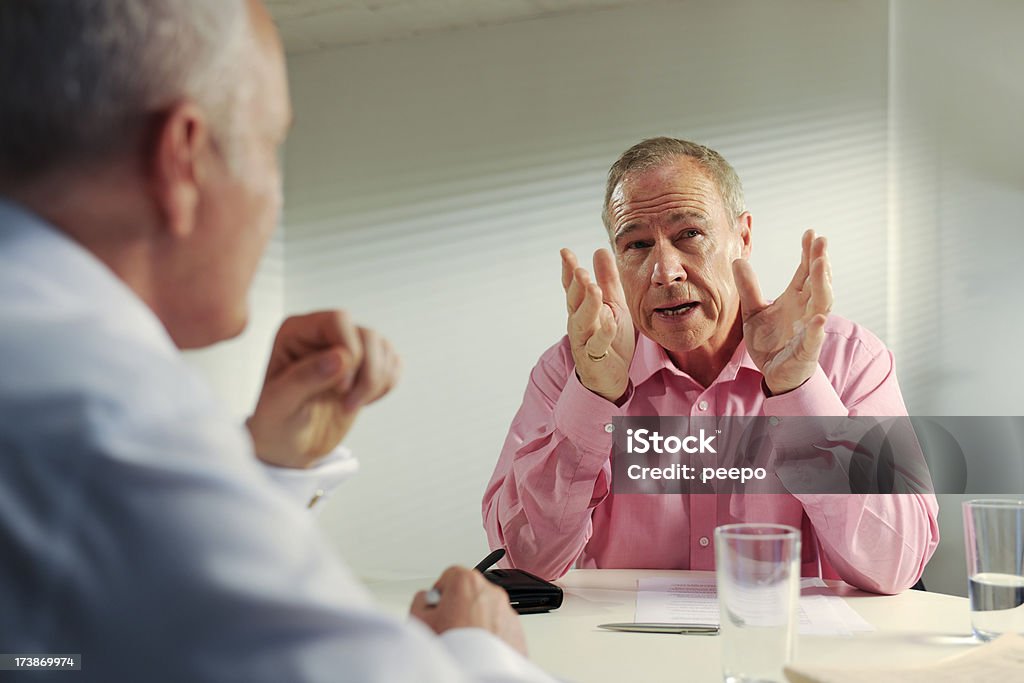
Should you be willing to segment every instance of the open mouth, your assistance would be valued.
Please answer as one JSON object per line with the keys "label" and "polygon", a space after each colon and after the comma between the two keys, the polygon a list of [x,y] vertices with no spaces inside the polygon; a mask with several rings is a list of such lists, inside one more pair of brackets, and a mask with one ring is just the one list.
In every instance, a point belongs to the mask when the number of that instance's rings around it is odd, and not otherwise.
{"label": "open mouth", "polygon": [[690,302],[668,307],[655,308],[655,311],[658,315],[668,317],[679,317],[684,316],[694,309],[698,306],[698,302]]}

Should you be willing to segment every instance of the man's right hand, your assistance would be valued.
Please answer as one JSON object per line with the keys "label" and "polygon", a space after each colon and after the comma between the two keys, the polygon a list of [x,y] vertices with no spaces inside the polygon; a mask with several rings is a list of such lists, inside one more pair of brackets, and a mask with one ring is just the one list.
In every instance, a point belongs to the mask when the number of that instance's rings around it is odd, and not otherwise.
{"label": "man's right hand", "polygon": [[607,249],[600,249],[595,252],[593,261],[596,284],[587,270],[578,266],[577,258],[571,250],[562,248],[562,282],[566,295],[568,318],[567,331],[578,377],[583,386],[609,401],[617,404],[627,392],[629,380],[629,370],[635,349],[635,335],[631,317],[613,257]]}
{"label": "man's right hand", "polygon": [[439,634],[451,629],[472,627],[485,629],[500,638],[523,655],[527,655],[525,639],[518,615],[512,608],[506,591],[488,581],[481,572],[463,567],[454,566],[447,569],[433,586],[441,595],[440,602],[435,606],[427,606],[426,591],[417,592],[409,612]]}
{"label": "man's right hand", "polygon": [[355,325],[344,311],[329,310],[289,318],[282,324],[274,342],[263,388],[253,415],[247,421],[257,456],[266,463],[278,467],[304,468],[312,466],[341,442],[351,427],[361,407],[377,400],[389,392],[399,377],[401,362],[386,339],[371,330]]}

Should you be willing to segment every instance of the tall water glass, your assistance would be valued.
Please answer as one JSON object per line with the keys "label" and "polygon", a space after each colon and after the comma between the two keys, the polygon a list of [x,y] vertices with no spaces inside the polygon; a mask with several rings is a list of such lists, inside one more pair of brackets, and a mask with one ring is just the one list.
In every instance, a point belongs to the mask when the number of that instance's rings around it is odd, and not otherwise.
{"label": "tall water glass", "polygon": [[1024,634],[1024,500],[984,499],[964,502],[963,506],[969,594],[972,626],[975,635],[982,640],[990,640],[1004,633]]}
{"label": "tall water glass", "polygon": [[726,683],[749,683],[767,681],[784,681],[783,666],[793,658],[795,652],[800,570],[800,530],[789,526],[776,524],[732,524],[719,527],[715,531],[717,589],[721,615],[723,678]]}

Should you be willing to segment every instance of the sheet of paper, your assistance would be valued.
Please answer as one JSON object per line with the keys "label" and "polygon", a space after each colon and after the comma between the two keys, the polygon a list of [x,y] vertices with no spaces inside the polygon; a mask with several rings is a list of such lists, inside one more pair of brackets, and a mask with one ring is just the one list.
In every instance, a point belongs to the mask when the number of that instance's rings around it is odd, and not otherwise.
{"label": "sheet of paper", "polygon": [[638,580],[635,618],[635,622],[672,623],[682,623],[719,626],[720,616],[715,582],[702,579],[647,578]]}
{"label": "sheet of paper", "polygon": [[[635,615],[635,622],[680,623],[707,625],[719,625],[720,618],[715,580],[702,578],[656,578],[639,579]],[[808,578],[801,581],[801,596],[798,608],[798,632],[802,635],[849,635],[856,632],[876,630],[840,598],[834,595],[820,578]]]}
{"label": "sheet of paper", "polygon": [[787,667],[785,673],[791,683],[861,683],[866,680],[875,683],[982,683],[1020,681],[1024,670],[1024,637],[1013,634],[1006,634],[991,642],[977,647],[966,653],[948,658],[924,667],[894,669],[806,667]]}

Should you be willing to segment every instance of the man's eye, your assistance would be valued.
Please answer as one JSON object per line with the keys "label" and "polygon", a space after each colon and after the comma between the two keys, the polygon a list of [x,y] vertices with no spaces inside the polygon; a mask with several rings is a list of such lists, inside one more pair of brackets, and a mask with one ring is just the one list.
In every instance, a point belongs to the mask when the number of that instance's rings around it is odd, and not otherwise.
{"label": "man's eye", "polygon": [[628,242],[626,245],[626,250],[633,250],[638,249],[649,248],[653,243],[649,240],[635,240],[637,241]]}
{"label": "man's eye", "polygon": [[700,236],[700,231],[695,229],[688,229],[683,232],[683,236],[687,238],[694,238]]}

